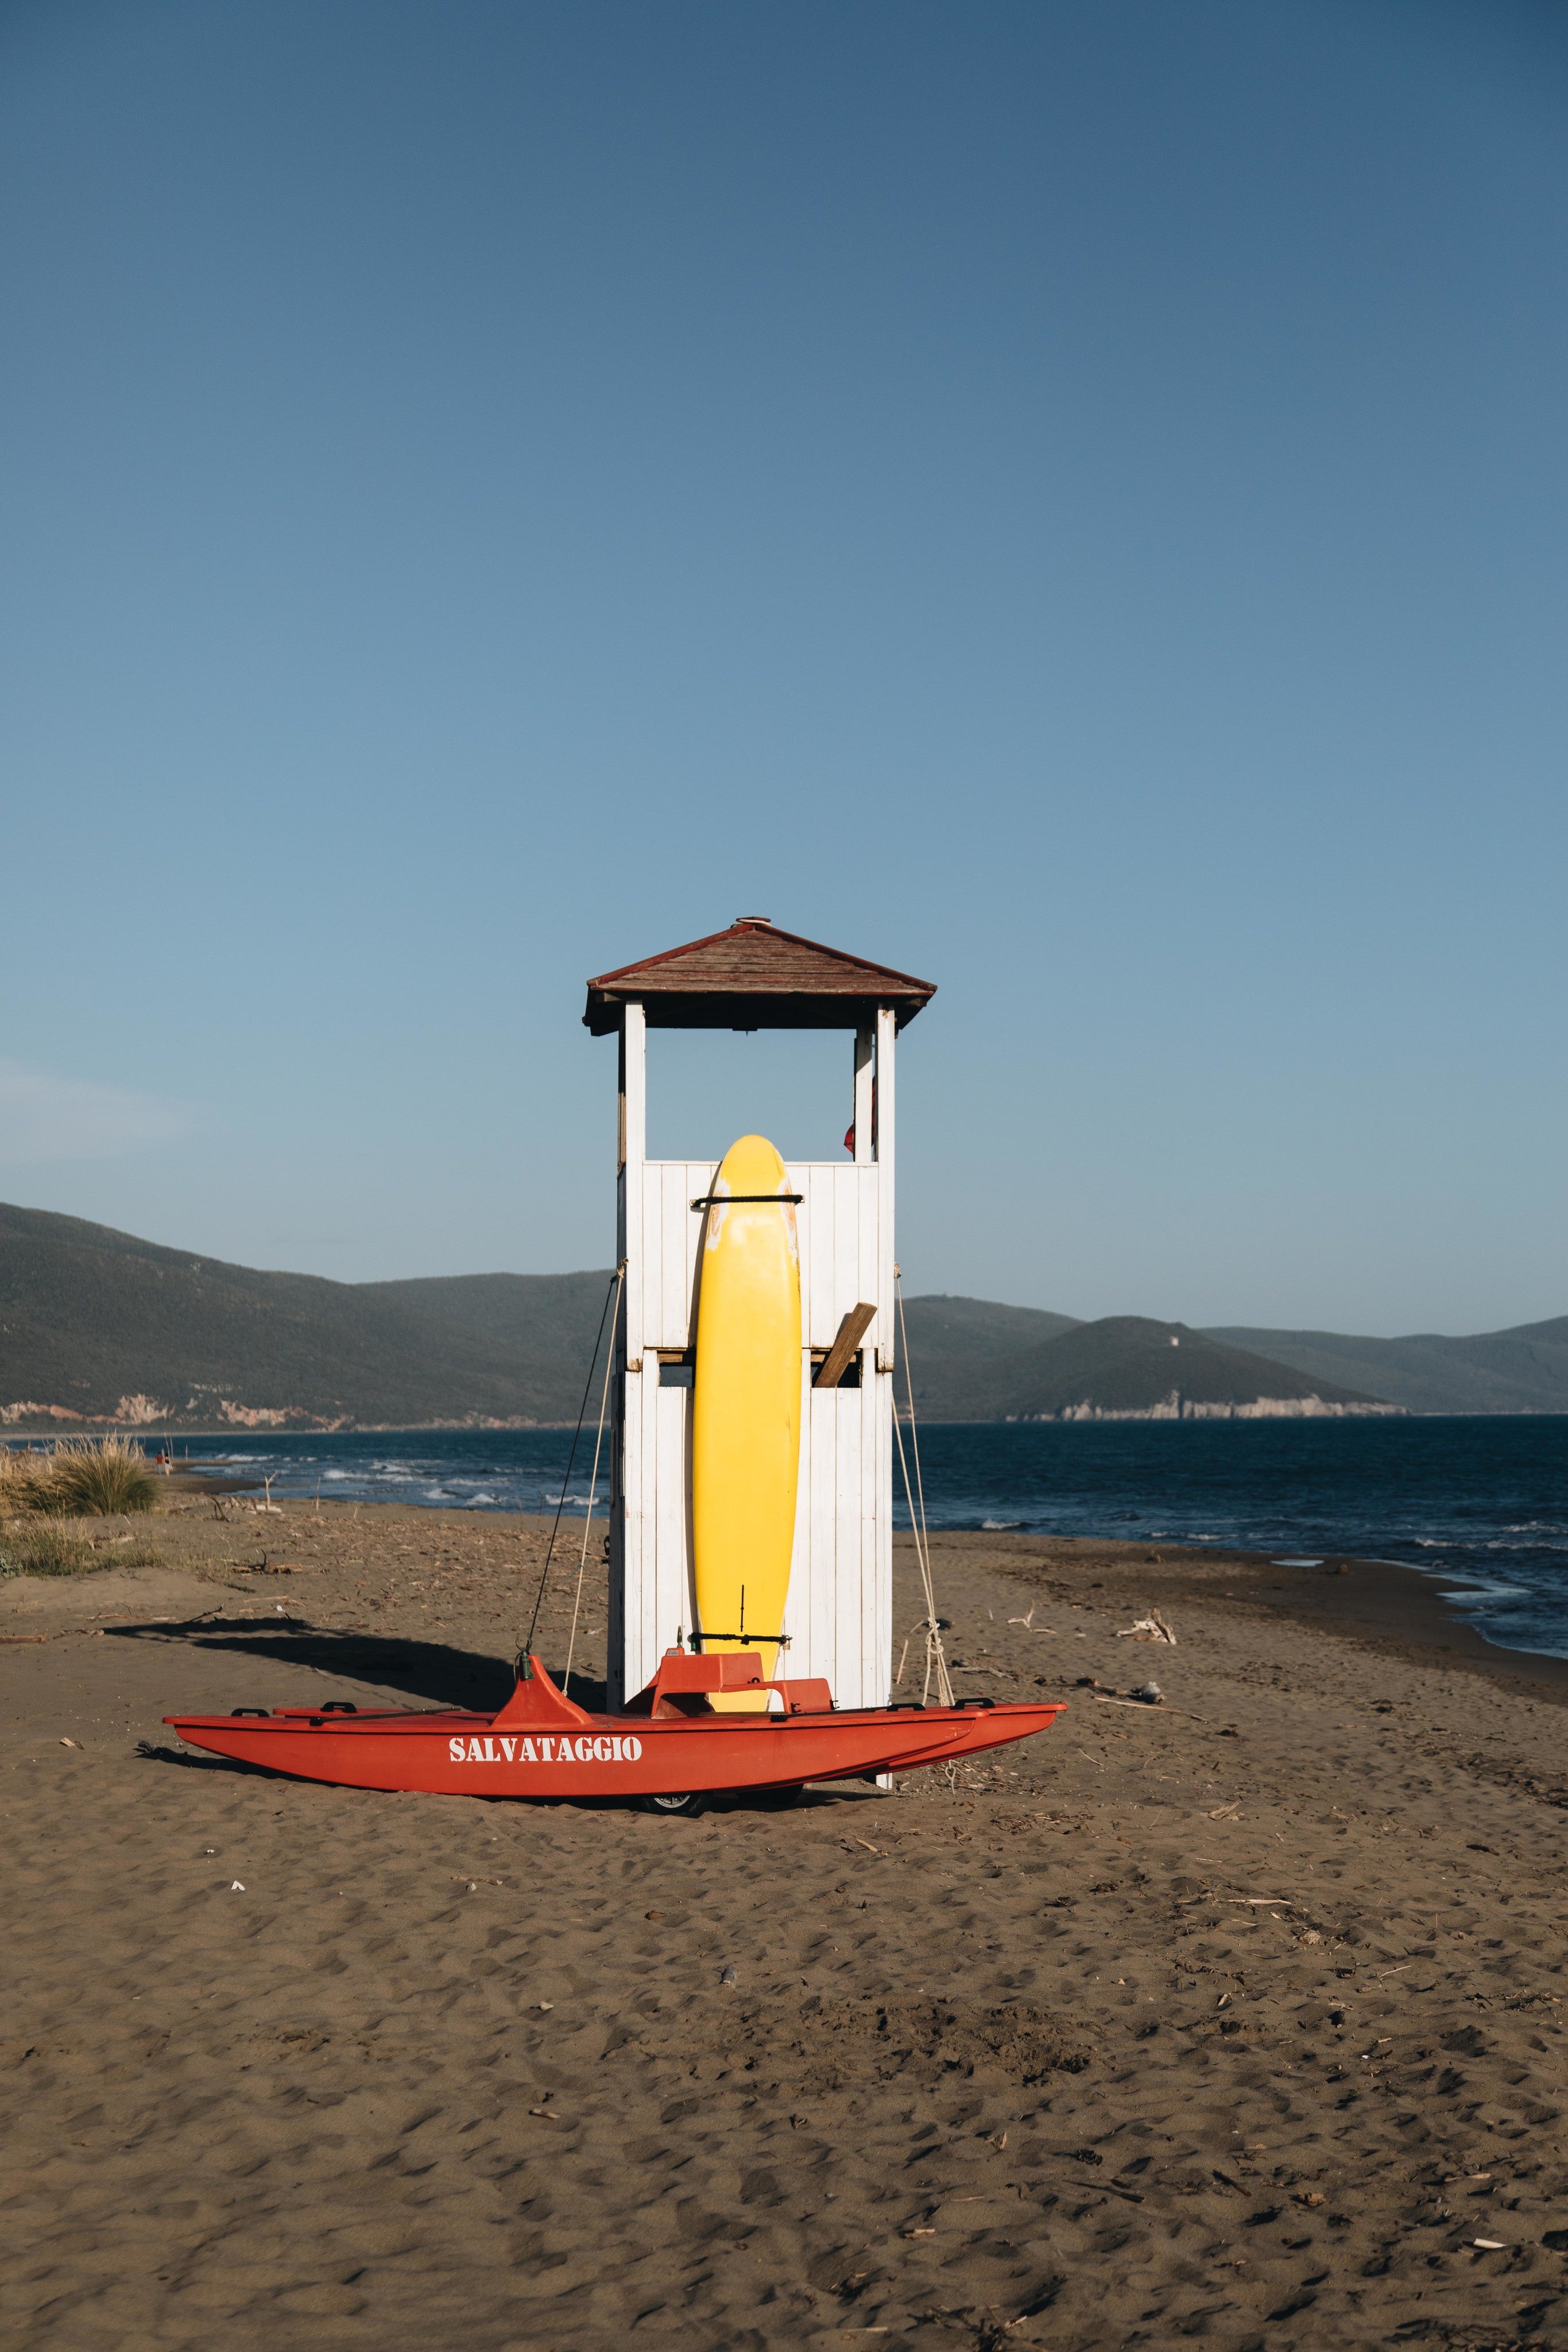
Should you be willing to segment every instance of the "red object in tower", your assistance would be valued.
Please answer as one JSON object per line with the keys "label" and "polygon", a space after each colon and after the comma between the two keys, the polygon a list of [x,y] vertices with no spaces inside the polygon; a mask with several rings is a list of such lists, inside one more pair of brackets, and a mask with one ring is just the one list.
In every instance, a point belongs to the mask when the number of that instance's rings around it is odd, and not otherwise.
{"label": "red object in tower", "polygon": [[[873,1076],[872,1082],[872,1148],[874,1154],[877,1143],[877,1082]],[[843,1138],[844,1147],[852,1156],[855,1150],[856,1136],[856,1125],[852,1120]]]}

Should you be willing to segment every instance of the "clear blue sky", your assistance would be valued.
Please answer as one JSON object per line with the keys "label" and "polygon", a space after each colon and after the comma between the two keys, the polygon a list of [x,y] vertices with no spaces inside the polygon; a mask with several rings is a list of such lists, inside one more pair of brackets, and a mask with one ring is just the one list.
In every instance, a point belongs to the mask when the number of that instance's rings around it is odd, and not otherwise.
{"label": "clear blue sky", "polygon": [[[605,1264],[612,1254],[613,1049],[579,1026],[585,975],[754,913],[939,982],[901,1057],[901,1254],[908,1283],[1075,1311],[1388,1330],[1485,1328],[1568,1310],[1564,1024],[1568,17],[1512,0],[1092,0],[1036,5],[484,5],[482,0],[9,0],[0,12],[0,748],[5,788],[0,1194],[231,1258],[352,1278]],[[756,1122],[793,1153],[833,1154],[848,1112],[845,1042],[659,1041],[653,1147],[702,1152]]]}

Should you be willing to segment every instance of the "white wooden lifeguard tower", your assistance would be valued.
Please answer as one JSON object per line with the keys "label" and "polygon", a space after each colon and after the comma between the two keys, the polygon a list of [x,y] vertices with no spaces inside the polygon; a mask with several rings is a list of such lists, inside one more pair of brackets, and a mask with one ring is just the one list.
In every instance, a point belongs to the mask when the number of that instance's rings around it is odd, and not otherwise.
{"label": "white wooden lifeguard tower", "polygon": [[841,1706],[883,1706],[890,1697],[894,1306],[894,1048],[896,1034],[935,994],[933,984],[802,939],[761,918],[742,918],[728,929],[590,980],[584,1023],[594,1035],[619,1035],[618,1253],[626,1276],[612,1376],[613,1435],[608,1639],[608,1703],[614,1707],[651,1680],[661,1656],[695,1621],[691,1540],[691,1412],[702,1202],[716,1173],[714,1160],[649,1161],[645,1154],[645,1033],[651,1027],[841,1029],[852,1032],[852,1160],[788,1164],[798,1206],[802,1305],[802,1403],[800,1483],[781,1671],[791,1676],[827,1676]]}

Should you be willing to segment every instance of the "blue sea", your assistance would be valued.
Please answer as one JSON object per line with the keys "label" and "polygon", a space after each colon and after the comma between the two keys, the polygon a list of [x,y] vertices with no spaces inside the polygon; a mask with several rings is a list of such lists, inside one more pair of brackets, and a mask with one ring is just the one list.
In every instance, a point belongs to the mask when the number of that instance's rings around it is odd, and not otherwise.
{"label": "blue sea", "polygon": [[[1349,1554],[1401,1561],[1440,1576],[1464,1615],[1495,1643],[1568,1657],[1568,1416],[1381,1419],[1308,1422],[931,1425],[919,1434],[927,1515],[932,1526],[1238,1547],[1295,1559]],[[178,1454],[222,1458],[238,1477],[269,1478],[274,1495],[347,1497],[486,1511],[584,1511],[593,1433],[586,1432],[568,1481],[570,1430],[417,1432],[177,1440]],[[608,1499],[608,1475],[601,1469],[599,1507]]]}

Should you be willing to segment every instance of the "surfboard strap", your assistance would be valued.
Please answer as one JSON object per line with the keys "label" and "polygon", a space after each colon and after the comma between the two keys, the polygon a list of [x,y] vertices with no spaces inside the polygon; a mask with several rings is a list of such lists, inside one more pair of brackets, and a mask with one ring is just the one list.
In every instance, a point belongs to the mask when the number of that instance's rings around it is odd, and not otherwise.
{"label": "surfboard strap", "polygon": [[693,1633],[688,1638],[695,1643],[701,1643],[710,1640],[732,1640],[761,1644],[769,1643],[780,1647],[791,1646],[791,1638],[781,1634],[758,1633],[752,1631],[731,1633],[706,1630],[701,1633]]}
{"label": "surfboard strap", "polygon": [[711,1205],[767,1202],[800,1204],[805,1196],[799,1193],[771,1193],[764,1195],[727,1195],[711,1194],[698,1197],[691,1201],[690,1207],[695,1212]]}

